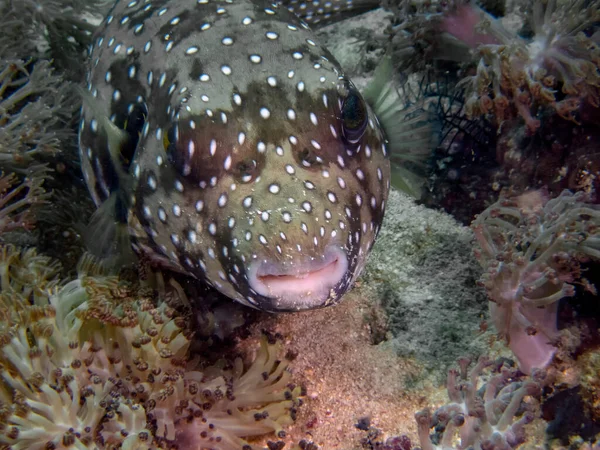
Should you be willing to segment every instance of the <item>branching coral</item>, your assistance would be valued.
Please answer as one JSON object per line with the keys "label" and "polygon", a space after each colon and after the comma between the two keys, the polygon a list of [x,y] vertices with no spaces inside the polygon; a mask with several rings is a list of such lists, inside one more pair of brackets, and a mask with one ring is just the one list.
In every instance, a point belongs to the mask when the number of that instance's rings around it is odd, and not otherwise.
{"label": "branching coral", "polygon": [[479,247],[475,255],[486,270],[480,282],[486,290],[490,300],[490,313],[500,336],[506,339],[517,359],[522,370],[529,372],[536,367],[543,367],[551,361],[555,350],[552,342],[557,336],[557,304],[561,298],[574,295],[574,285],[579,284],[589,289],[595,289],[583,276],[581,264],[591,259],[600,260],[600,210],[598,206],[585,203],[585,194],[565,191],[557,198],[548,200],[539,192],[534,191],[512,200],[502,199],[479,215],[472,225]]}
{"label": "branching coral", "polygon": [[13,171],[22,171],[36,158],[54,154],[60,151],[65,141],[74,137],[74,133],[66,126],[72,118],[76,106],[69,97],[69,87],[63,83],[61,77],[55,74],[48,61],[42,60],[34,63],[18,60],[3,60],[0,64],[0,165],[3,169]]}
{"label": "branching coral", "polygon": [[54,60],[54,65],[62,70],[79,78],[83,73],[83,65],[81,61],[90,42],[94,27],[88,20],[94,15],[101,18],[107,10],[114,2],[110,0],[21,0],[0,2],[0,17],[2,18],[3,32],[0,38],[0,52],[3,58],[14,59],[29,57],[49,58]]}
{"label": "branching coral", "polygon": [[[533,398],[541,395],[541,373],[536,375],[538,379],[524,377],[518,370],[506,366],[503,362],[493,363],[484,358],[480,358],[476,365],[468,372],[469,359],[459,359],[460,370],[449,370],[447,387],[450,403],[441,407],[432,416],[429,409],[418,412],[416,416],[420,444],[423,450],[471,449],[480,450],[509,450],[517,447],[525,441],[525,426],[535,418],[537,403],[532,401],[526,402],[526,397]],[[484,370],[491,366],[491,370],[484,385]],[[435,427],[436,433],[433,440],[429,433],[431,427]],[[459,442],[454,446],[458,434]]]}
{"label": "branching coral", "polygon": [[0,304],[0,379],[0,444],[14,450],[74,447],[84,449],[122,448],[131,450],[162,448],[230,450],[258,449],[241,438],[272,432],[283,435],[282,427],[292,420],[300,389],[291,387],[287,364],[276,357],[281,345],[264,340],[253,364],[246,371],[240,359],[231,364],[222,362],[199,371],[187,360],[191,334],[187,320],[160,300],[156,303],[142,292],[123,285],[114,277],[82,275],[60,288],[54,278],[57,268],[46,258],[37,256],[33,250],[21,252],[11,247],[4,247],[2,262]]}
{"label": "branching coral", "polygon": [[45,171],[42,168],[37,174],[30,177],[26,177],[23,182],[19,182],[18,177],[13,173],[6,175],[0,174],[0,234],[9,231],[21,228],[27,229],[31,229],[35,222],[35,218],[31,208],[32,206],[42,204],[48,199],[49,195],[43,188],[44,176]]}

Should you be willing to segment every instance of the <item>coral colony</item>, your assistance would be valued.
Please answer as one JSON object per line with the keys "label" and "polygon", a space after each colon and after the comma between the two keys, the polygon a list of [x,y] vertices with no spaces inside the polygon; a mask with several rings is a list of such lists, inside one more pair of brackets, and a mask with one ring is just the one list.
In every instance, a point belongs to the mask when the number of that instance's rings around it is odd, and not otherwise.
{"label": "coral colony", "polygon": [[472,2],[457,0],[448,2],[398,2],[402,7],[394,33],[396,56],[414,69],[421,68],[423,63],[442,60],[475,63],[475,71],[462,79],[459,84],[465,89],[465,108],[469,116],[490,115],[497,124],[519,115],[532,133],[540,127],[540,120],[536,117],[540,109],[549,107],[562,117],[575,121],[583,103],[599,107],[600,57],[597,36],[583,33],[599,20],[598,2],[566,1],[533,1],[529,17],[534,38],[525,39],[506,30],[497,19]]}
{"label": "coral colony", "polygon": [[[536,403],[522,403],[525,397],[535,398],[541,396],[541,384],[534,379],[527,379],[516,369],[481,358],[469,372],[470,360],[464,359],[459,361],[460,370],[451,370],[448,375],[447,388],[450,402],[438,409],[433,415],[426,409],[416,414],[420,442],[423,450],[440,450],[452,447],[457,433],[460,437],[460,449],[474,448],[487,449],[507,449],[514,448],[526,441],[526,432],[524,426],[532,421],[535,416]],[[485,369],[492,366],[485,385],[485,390],[481,390],[481,378]],[[432,425],[436,428],[435,445],[429,434]]]}
{"label": "coral colony", "polygon": [[[430,159],[431,167],[424,191],[426,205],[444,208],[467,225],[477,214],[494,202],[503,188],[512,188],[518,194],[530,189],[546,188],[554,198],[565,189],[590,191],[597,190],[600,182],[597,176],[600,160],[597,149],[600,138],[598,131],[600,66],[597,25],[600,9],[597,1],[539,1],[515,3],[508,14],[504,2],[478,2],[455,0],[446,2],[397,1],[384,3],[395,14],[389,30],[393,60],[404,72],[425,80],[421,95],[430,96],[442,88],[435,107],[443,139]],[[494,10],[506,15],[502,21],[485,10]]]}
{"label": "coral colony", "polygon": [[283,427],[292,421],[301,388],[291,386],[286,361],[278,359],[281,343],[265,338],[252,365],[246,369],[240,359],[199,370],[189,369],[187,358],[191,337],[189,318],[179,315],[160,298],[157,303],[143,293],[121,283],[116,277],[80,274],[78,278],[65,284],[57,278],[59,264],[30,250],[20,251],[9,245],[2,248],[0,310],[2,320],[0,330],[0,360],[2,384],[0,391],[0,445],[11,449],[86,448],[90,449],[111,448],[138,449],[167,448],[211,448],[225,450],[257,448],[240,438],[269,433],[284,437]]}

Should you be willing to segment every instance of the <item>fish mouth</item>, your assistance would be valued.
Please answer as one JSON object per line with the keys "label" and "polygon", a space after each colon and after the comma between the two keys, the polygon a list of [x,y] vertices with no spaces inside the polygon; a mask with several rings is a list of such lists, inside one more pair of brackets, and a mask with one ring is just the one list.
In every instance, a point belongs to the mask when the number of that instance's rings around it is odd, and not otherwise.
{"label": "fish mouth", "polygon": [[345,252],[337,246],[331,246],[325,252],[322,258],[306,258],[285,264],[280,262],[267,260],[257,261],[250,266],[248,276],[250,286],[259,294],[267,299],[270,304],[266,305],[261,304],[261,309],[266,309],[274,311],[294,311],[324,307],[337,302],[338,293],[336,288],[344,278],[348,268],[348,262]]}

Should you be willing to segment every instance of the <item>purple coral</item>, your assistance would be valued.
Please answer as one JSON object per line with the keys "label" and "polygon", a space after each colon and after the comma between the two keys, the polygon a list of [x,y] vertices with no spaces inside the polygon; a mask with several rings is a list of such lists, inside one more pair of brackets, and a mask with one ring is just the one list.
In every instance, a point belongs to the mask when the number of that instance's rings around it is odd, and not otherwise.
{"label": "purple coral", "polygon": [[[470,361],[466,359],[459,360],[460,370],[449,370],[447,385],[448,395],[451,402],[441,407],[432,415],[429,409],[418,412],[416,416],[420,444],[423,450],[465,449],[470,448],[486,450],[509,450],[517,447],[525,441],[525,426],[535,418],[535,402],[524,403],[526,396],[537,397],[541,394],[541,385],[538,379],[525,377],[520,371],[506,366],[503,362],[493,364],[485,358],[480,358],[476,365],[468,372]],[[480,389],[485,368],[492,367],[484,389]],[[429,433],[431,427],[435,427],[436,435],[433,440]],[[455,447],[457,435],[460,443]]]}
{"label": "purple coral", "polygon": [[536,190],[512,200],[502,199],[492,205],[477,217],[472,226],[480,248],[476,252],[476,256],[486,271],[479,282],[486,290],[490,300],[490,313],[499,335],[505,339],[518,360],[520,369],[527,373],[538,367],[545,367],[553,359],[555,348],[552,344],[558,333],[556,323],[558,301],[564,297],[573,296],[575,292],[574,284],[580,283],[593,290],[591,284],[584,279],[581,264],[591,259],[600,259],[600,210],[598,206],[585,203],[585,194],[565,191],[555,199],[548,200]]}

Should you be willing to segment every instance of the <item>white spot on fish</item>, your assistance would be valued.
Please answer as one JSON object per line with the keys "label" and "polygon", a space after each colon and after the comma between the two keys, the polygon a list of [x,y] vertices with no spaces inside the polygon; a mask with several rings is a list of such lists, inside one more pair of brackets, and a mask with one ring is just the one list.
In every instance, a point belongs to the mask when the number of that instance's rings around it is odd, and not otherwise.
{"label": "white spot on fish", "polygon": [[263,119],[268,119],[270,116],[270,112],[266,107],[262,107],[260,110],[260,114]]}

